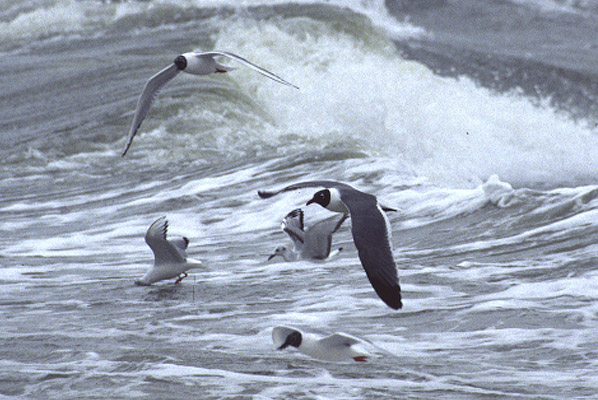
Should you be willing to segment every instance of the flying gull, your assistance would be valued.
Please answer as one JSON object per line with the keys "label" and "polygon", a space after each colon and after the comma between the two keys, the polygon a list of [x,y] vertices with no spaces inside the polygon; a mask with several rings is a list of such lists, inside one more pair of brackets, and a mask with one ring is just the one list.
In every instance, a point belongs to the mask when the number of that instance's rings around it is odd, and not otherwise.
{"label": "flying gull", "polygon": [[148,113],[150,107],[158,92],[164,85],[175,77],[181,71],[194,75],[207,75],[213,73],[224,73],[237,68],[223,65],[217,62],[213,57],[226,57],[254,70],[263,75],[279,83],[293,87],[298,89],[298,87],[290,83],[269,71],[252,63],[244,58],[228,52],[218,51],[212,51],[210,52],[190,52],[179,55],[175,58],[173,63],[150,78],[145,85],[137,104],[133,121],[130,128],[124,150],[121,156],[125,156],[140,125]]}
{"label": "flying gull", "polygon": [[177,284],[183,279],[188,276],[186,271],[192,268],[197,268],[201,266],[201,261],[189,259],[187,257],[186,251],[189,241],[186,237],[177,238],[168,240],[167,235],[168,222],[165,217],[161,217],[154,222],[149,228],[145,236],[145,241],[152,250],[155,258],[154,264],[141,279],[135,281],[135,284],[142,286],[148,286],[158,281],[177,277],[175,284]]}
{"label": "flying gull", "polygon": [[281,193],[304,188],[321,187],[326,188],[315,193],[306,205],[316,203],[331,211],[349,214],[351,218],[353,239],[362,265],[370,282],[378,296],[390,307],[396,310],[402,308],[401,295],[397,267],[392,254],[390,225],[384,211],[394,211],[394,209],[380,205],[377,198],[373,195],[362,192],[346,184],[333,181],[310,181],[297,183],[276,191],[258,191],[258,195],[262,198],[268,198]]}
{"label": "flying gull", "polygon": [[330,335],[321,335],[314,332],[305,332],[293,327],[277,326],[272,330],[272,337],[274,344],[278,350],[282,350],[290,346],[297,348],[300,352],[314,358],[327,361],[350,361],[365,362],[372,355],[366,351],[367,343],[363,340],[347,334],[338,332]]}
{"label": "flying gull", "polygon": [[336,216],[320,221],[310,227],[306,231],[304,228],[304,212],[300,209],[296,209],[287,214],[281,225],[282,230],[290,237],[293,242],[293,249],[286,246],[278,246],[273,254],[269,256],[268,261],[277,256],[282,256],[285,261],[296,261],[297,259],[316,260],[324,260],[330,257],[336,256],[343,248],[339,248],[331,253],[332,236],[341,226],[348,216],[347,214],[343,214],[340,218]]}

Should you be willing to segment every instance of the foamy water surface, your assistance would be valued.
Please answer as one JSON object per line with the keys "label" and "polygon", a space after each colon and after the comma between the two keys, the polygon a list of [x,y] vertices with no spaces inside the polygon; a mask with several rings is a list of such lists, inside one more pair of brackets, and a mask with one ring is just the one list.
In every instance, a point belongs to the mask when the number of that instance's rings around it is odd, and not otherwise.
{"label": "foamy water surface", "polygon": [[[533,54],[515,61],[498,47],[483,64],[474,47],[484,48],[485,38],[466,46],[457,39],[452,50],[442,44],[447,39],[424,21],[467,6],[448,3],[445,8],[421,7],[410,1],[397,8],[380,1],[336,2],[125,1],[31,1],[19,3],[0,2],[0,50],[3,54],[0,101],[0,341],[0,394],[8,398],[365,398],[554,399],[593,398],[598,388],[598,256],[598,139],[596,128],[595,74],[579,72],[589,53],[580,54],[564,46],[571,71]],[[404,309],[393,312],[375,295],[360,264],[347,223],[335,235],[333,244],[345,250],[327,263],[266,261],[277,244],[290,244],[279,223],[292,208],[305,207],[307,226],[331,214],[318,206],[304,206],[314,190],[306,189],[262,201],[256,191],[314,179],[340,180],[372,194],[399,211],[388,213],[403,296]],[[125,159],[120,155],[136,101],[145,81],[181,52],[216,48],[240,54],[301,87],[299,91],[274,83],[247,69],[206,77],[179,76],[160,93]],[[277,351],[271,341],[271,329],[279,324],[346,332],[373,342],[379,353],[367,363],[331,363],[311,359],[291,349]],[[132,284],[152,264],[152,254],[142,238],[152,221],[164,215],[170,220],[169,235],[189,237],[189,255],[205,263],[178,286],[166,281],[144,288]],[[588,26],[598,26],[597,7],[591,2],[520,1],[501,4],[538,18],[537,31],[562,29],[557,16],[579,22],[579,35]],[[528,90],[542,69],[556,77],[534,95]],[[469,61],[467,68],[445,55],[451,53]],[[492,15],[494,3],[476,5]]]}

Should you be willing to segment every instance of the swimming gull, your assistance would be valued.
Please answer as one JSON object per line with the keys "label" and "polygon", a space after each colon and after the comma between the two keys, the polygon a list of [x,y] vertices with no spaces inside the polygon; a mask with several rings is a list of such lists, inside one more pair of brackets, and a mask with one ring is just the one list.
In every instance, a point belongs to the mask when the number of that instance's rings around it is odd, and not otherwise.
{"label": "swimming gull", "polygon": [[332,236],[341,226],[348,216],[347,214],[343,214],[340,218],[336,216],[322,220],[313,225],[306,230],[304,228],[304,212],[300,209],[296,209],[287,214],[281,225],[282,230],[290,237],[293,242],[293,249],[286,246],[278,246],[273,254],[269,256],[268,261],[277,256],[282,256],[285,261],[296,261],[297,259],[316,260],[324,260],[328,258],[336,256],[343,248],[339,248],[331,253]]}
{"label": "swimming gull", "polygon": [[258,191],[258,195],[262,198],[268,198],[281,193],[304,188],[321,187],[326,188],[314,194],[307,204],[317,203],[329,210],[344,213],[349,213],[351,218],[353,240],[357,249],[361,263],[372,286],[379,297],[390,307],[396,310],[402,308],[401,295],[397,267],[392,254],[390,225],[384,211],[390,211],[394,209],[380,205],[376,197],[370,194],[362,192],[344,183],[323,180],[321,181],[310,181],[297,183],[276,191]]}
{"label": "swimming gull", "polygon": [[138,101],[133,121],[130,128],[124,150],[121,156],[125,156],[139,127],[149,111],[150,107],[158,92],[165,84],[171,80],[181,71],[194,75],[207,75],[213,73],[224,73],[237,68],[223,65],[217,62],[213,57],[225,57],[235,61],[279,83],[293,87],[298,89],[298,87],[290,83],[269,71],[252,63],[244,58],[229,52],[217,51],[210,52],[190,52],[179,55],[175,58],[173,63],[150,78],[145,85]]}
{"label": "swimming gull", "polygon": [[151,224],[145,236],[145,241],[152,250],[155,258],[154,264],[141,279],[135,281],[135,284],[142,286],[148,286],[155,282],[176,277],[175,285],[188,276],[186,271],[192,268],[196,268],[201,266],[201,261],[191,259],[187,259],[186,251],[189,241],[186,237],[177,238],[168,240],[167,235],[168,222],[165,217],[161,217]]}
{"label": "swimming gull", "polygon": [[278,350],[282,350],[290,346],[297,348],[301,353],[317,359],[328,361],[349,361],[366,362],[371,355],[366,349],[367,342],[363,340],[347,334],[339,332],[328,335],[320,334],[313,332],[306,332],[293,327],[281,326],[276,326],[272,332],[272,337],[274,344]]}

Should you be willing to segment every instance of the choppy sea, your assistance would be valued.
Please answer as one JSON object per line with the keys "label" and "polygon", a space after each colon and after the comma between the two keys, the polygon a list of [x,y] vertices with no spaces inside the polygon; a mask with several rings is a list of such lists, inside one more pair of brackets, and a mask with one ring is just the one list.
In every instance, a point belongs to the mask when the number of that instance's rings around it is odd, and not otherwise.
{"label": "choppy sea", "polygon": [[[200,1],[0,0],[0,398],[47,399],[190,399],[571,399],[598,397],[598,4],[597,0],[494,0]],[[389,215],[403,296],[403,309],[395,312],[378,299],[363,273],[347,223],[333,241],[346,250],[328,263],[266,261],[275,246],[288,242],[279,224],[289,210],[304,205],[314,192],[307,189],[262,201],[255,192],[315,178],[347,182],[400,210]],[[238,53],[300,87],[298,91],[271,81],[247,69],[201,77],[181,74],[161,91],[125,159],[120,156],[138,97],[146,80],[183,52],[214,49]],[[384,351],[369,363],[331,363],[312,359],[295,351],[276,351],[270,336],[275,325],[295,325],[349,333],[373,342]],[[146,288],[133,285],[154,260],[142,237],[151,223],[164,214],[170,221],[169,234],[190,238],[189,255],[205,263],[176,287],[170,280]],[[306,224],[330,216],[322,207],[306,207]]]}

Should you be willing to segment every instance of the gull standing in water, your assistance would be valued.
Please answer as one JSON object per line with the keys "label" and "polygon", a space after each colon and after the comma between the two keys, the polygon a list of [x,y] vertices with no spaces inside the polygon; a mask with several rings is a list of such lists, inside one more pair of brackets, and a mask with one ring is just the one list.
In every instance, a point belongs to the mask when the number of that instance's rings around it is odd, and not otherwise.
{"label": "gull standing in water", "polygon": [[252,63],[244,58],[228,52],[218,51],[212,51],[210,52],[190,52],[179,55],[174,59],[173,63],[150,78],[145,85],[137,104],[133,121],[130,128],[124,150],[121,156],[125,156],[139,127],[149,111],[150,107],[158,92],[165,84],[171,80],[181,71],[194,75],[207,75],[213,73],[224,73],[237,68],[223,65],[217,62],[213,57],[224,57],[235,61],[279,83],[293,87],[297,89],[299,88],[269,71]]}
{"label": "gull standing in water", "polygon": [[304,212],[300,209],[296,209],[287,214],[281,225],[282,230],[290,237],[294,244],[294,248],[290,248],[286,246],[280,246],[276,248],[274,253],[268,257],[268,261],[277,256],[282,256],[285,261],[296,261],[297,259],[318,260],[324,260],[330,257],[336,256],[343,248],[337,249],[331,253],[332,236],[340,227],[347,218],[348,214],[343,214],[340,218],[336,216],[320,221],[310,227],[304,231]]}
{"label": "gull standing in water", "polygon": [[358,190],[344,183],[323,180],[297,183],[276,191],[258,191],[258,195],[262,198],[269,198],[280,193],[304,188],[321,187],[326,188],[315,193],[306,205],[316,203],[329,210],[351,215],[352,235],[361,263],[372,286],[379,297],[390,307],[396,310],[402,308],[401,293],[397,271],[397,267],[392,254],[390,225],[384,211],[397,211],[389,207],[381,206],[375,196]]}
{"label": "gull standing in water", "polygon": [[168,222],[165,217],[161,217],[154,222],[149,228],[145,236],[145,241],[152,250],[155,258],[154,264],[141,279],[135,281],[135,284],[142,286],[148,286],[158,281],[177,277],[175,284],[177,284],[183,279],[188,276],[186,271],[192,268],[197,268],[201,266],[201,261],[189,259],[187,257],[186,251],[189,241],[186,237],[177,238],[168,240],[167,235]]}
{"label": "gull standing in water", "polygon": [[296,328],[283,326],[276,326],[272,332],[272,337],[274,344],[278,350],[282,350],[290,346],[297,348],[300,352],[314,358],[327,361],[349,361],[366,362],[371,355],[365,348],[366,342],[363,340],[347,334],[338,332],[330,335],[320,335],[314,332],[307,333]]}

